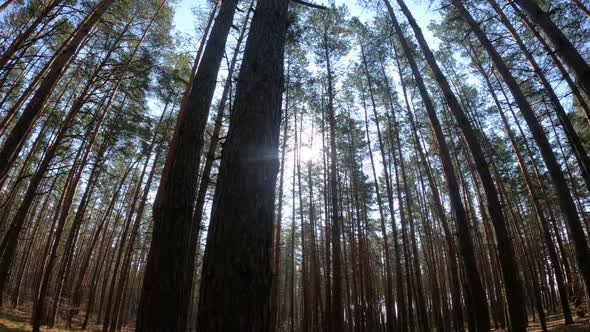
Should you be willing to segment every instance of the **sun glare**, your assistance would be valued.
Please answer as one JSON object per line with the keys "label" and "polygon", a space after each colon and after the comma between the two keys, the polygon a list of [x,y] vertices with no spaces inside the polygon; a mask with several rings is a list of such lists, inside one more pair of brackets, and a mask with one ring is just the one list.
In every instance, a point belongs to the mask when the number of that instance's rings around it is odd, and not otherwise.
{"label": "sun glare", "polygon": [[300,160],[305,163],[312,162],[316,161],[320,156],[320,152],[318,147],[311,146],[313,147],[306,146],[302,146],[299,152],[300,154]]}

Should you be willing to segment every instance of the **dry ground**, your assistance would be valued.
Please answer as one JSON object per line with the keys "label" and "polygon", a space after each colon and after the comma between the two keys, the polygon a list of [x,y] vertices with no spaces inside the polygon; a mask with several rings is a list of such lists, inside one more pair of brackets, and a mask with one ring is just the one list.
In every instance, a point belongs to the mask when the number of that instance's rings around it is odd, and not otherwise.
{"label": "dry ground", "polygon": [[[30,313],[21,311],[4,310],[0,312],[0,332],[26,332],[31,331],[30,318]],[[590,332],[590,324],[587,319],[583,321],[578,319],[575,324],[566,327],[562,318],[555,316],[548,316],[548,330],[554,332]],[[48,329],[42,328],[41,331],[61,332],[72,331],[59,326],[52,329]],[[532,323],[528,331],[535,332],[541,331],[538,323]],[[91,326],[87,331],[96,332],[101,330],[96,326]]]}
{"label": "dry ground", "polygon": [[[0,332],[27,332],[31,331],[30,316],[30,312],[27,312],[15,310],[5,310],[0,310]],[[53,329],[41,328],[41,331],[46,332],[50,331],[53,332],[69,332],[74,331],[65,328],[59,324],[55,327]],[[97,332],[101,331],[100,326],[91,326],[85,331],[92,332]],[[75,326],[79,326],[79,322],[74,322]],[[127,329],[123,329],[123,331],[132,331]],[[80,331],[78,328],[74,330]]]}

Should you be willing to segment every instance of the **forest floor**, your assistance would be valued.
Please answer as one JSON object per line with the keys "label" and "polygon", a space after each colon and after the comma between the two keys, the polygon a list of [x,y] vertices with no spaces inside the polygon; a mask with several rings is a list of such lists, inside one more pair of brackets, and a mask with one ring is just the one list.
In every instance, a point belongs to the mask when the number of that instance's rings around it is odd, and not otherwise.
{"label": "forest floor", "polygon": [[[26,332],[31,331],[30,318],[30,313],[28,312],[12,310],[0,310],[0,332]],[[582,320],[578,318],[574,324],[566,327],[563,319],[559,316],[548,316],[548,330],[552,332],[586,332],[590,331],[590,324],[588,323],[588,319]],[[62,332],[73,330],[58,326],[51,329],[41,328],[41,331]],[[534,322],[529,327],[528,331],[533,332],[542,331],[538,323]],[[92,326],[85,331],[97,332],[95,331],[101,331],[100,326]],[[132,331],[129,329],[123,329],[123,331]],[[504,330],[495,330],[499,332]]]}
{"label": "forest floor", "polygon": [[[586,332],[590,331],[590,325],[587,318],[583,319],[576,317],[574,319],[574,324],[566,326],[564,320],[561,315],[549,315],[547,318],[547,327],[548,331],[555,332]],[[539,323],[537,321],[531,323],[527,331],[536,332],[542,331]]]}
{"label": "forest floor", "polygon": [[[31,331],[32,327],[30,321],[31,314],[30,312],[15,310],[8,310],[4,309],[0,311],[0,332],[26,332]],[[51,329],[46,328],[42,327],[40,331],[63,332],[68,331],[79,330],[80,329],[67,329],[58,323],[58,326]],[[85,331],[94,332],[103,331],[99,326],[91,326]],[[74,322],[74,326],[79,326],[79,322]],[[129,329],[125,329],[125,328],[121,331],[132,331]]]}

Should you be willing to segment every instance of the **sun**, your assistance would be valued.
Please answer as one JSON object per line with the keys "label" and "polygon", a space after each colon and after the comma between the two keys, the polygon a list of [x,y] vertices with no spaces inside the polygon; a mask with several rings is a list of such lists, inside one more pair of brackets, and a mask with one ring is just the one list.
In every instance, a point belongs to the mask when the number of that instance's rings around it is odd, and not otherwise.
{"label": "sun", "polygon": [[313,162],[319,159],[320,156],[320,152],[318,147],[311,146],[302,146],[299,152],[299,156],[301,161],[307,163]]}

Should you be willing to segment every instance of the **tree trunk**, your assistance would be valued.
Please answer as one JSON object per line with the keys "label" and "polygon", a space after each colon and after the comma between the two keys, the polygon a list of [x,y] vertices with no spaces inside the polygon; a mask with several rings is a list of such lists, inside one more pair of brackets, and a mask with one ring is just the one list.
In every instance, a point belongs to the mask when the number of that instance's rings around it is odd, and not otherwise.
{"label": "tree trunk", "polygon": [[[527,324],[527,316],[522,285],[515,260],[513,245],[507,230],[506,221],[498,193],[490,172],[489,167],[477,136],[476,132],[471,126],[458,100],[452,91],[446,78],[440,69],[422,34],[420,29],[403,0],[397,0],[415,34],[422,50],[449,107],[456,119],[471,153],[486,196],[487,209],[494,227],[498,241],[498,247],[500,254],[500,259],[505,285],[512,327],[516,331],[525,331]],[[458,4],[457,0],[453,3]]]}
{"label": "tree trunk", "polygon": [[[112,290],[114,297],[112,315],[110,322],[105,318],[105,323],[103,327],[109,324],[108,332],[113,332],[117,330],[117,323],[122,316],[121,303],[125,286],[129,279],[129,273],[131,266],[132,255],[135,249],[136,239],[138,235],[140,225],[143,217],[143,213],[156,169],[162,148],[163,148],[161,142],[156,149],[153,163],[141,196],[139,206],[135,212],[135,216],[132,228],[130,232],[129,241],[123,261],[118,283],[117,288]],[[156,142],[157,134],[153,138],[147,155],[148,161]],[[158,132],[157,128],[161,122],[166,111],[164,111],[156,128],[155,132]],[[142,179],[143,175],[139,177]]]}
{"label": "tree trunk", "polygon": [[542,85],[544,90],[547,94],[552,105],[563,127],[569,143],[578,163],[582,177],[585,182],[586,186],[590,191],[590,160],[579,136],[576,132],[567,114],[555,92],[539,65],[518,34],[495,0],[488,0],[500,18],[505,27],[508,29],[522,52],[525,56]]}
{"label": "tree trunk", "polygon": [[372,173],[380,219],[380,227],[383,244],[384,254],[385,276],[386,281],[384,286],[385,288],[385,299],[386,321],[386,331],[391,332],[395,330],[395,323],[396,319],[394,307],[393,284],[391,266],[390,250],[388,245],[386,228],[385,223],[385,218],[382,199],[380,191],[373,155],[369,131],[367,106],[366,105],[364,94],[362,94],[361,99],[364,110],[365,122],[365,127],[367,139],[367,143],[371,165]]}
{"label": "tree trunk", "polygon": [[173,137],[170,144],[153,209],[154,227],[143,284],[143,288],[137,316],[136,330],[141,331],[157,331],[173,328],[183,331],[186,326],[186,313],[191,294],[190,289],[184,288],[191,285],[184,282],[186,270],[196,246],[196,239],[191,239],[192,221],[201,151],[210,107],[226,42],[237,5],[237,0],[222,0],[221,6],[193,81],[187,87],[178,116]]}
{"label": "tree trunk", "polygon": [[387,0],[384,0],[393,23],[401,45],[412,70],[413,75],[429,117],[435,136],[435,140],[438,146],[441,162],[448,188],[452,208],[456,219],[458,236],[469,293],[469,302],[473,309],[476,321],[478,331],[490,331],[489,318],[485,293],[480,278],[476,263],[473,244],[469,232],[469,223],[465,209],[461,198],[460,189],[452,162],[447,144],[443,134],[441,125],[419,69],[411,52],[410,46],[405,38],[393,11],[393,9]]}
{"label": "tree trunk", "polygon": [[590,97],[590,67],[572,43],[551,19],[548,13],[541,9],[536,2],[528,0],[514,0],[514,2],[520,6],[535,25],[540,28],[548,43],[554,48],[556,53],[559,55],[575,77],[577,82],[585,93],[587,97]]}
{"label": "tree trunk", "polygon": [[[372,81],[367,69],[365,67],[365,71],[369,84],[368,89],[372,107],[375,125],[377,130],[379,146],[380,150],[387,193],[388,204],[390,212],[391,223],[394,246],[395,271],[397,275],[396,282],[396,302],[400,302],[397,305],[398,318],[397,323],[399,329],[406,332],[409,319],[407,315],[408,306],[412,304],[406,304],[406,293],[403,286],[401,258],[401,251],[399,244],[397,225],[395,219],[395,210],[393,196],[393,191],[389,168],[386,163],[386,147],[383,140],[379,123],[379,118],[377,112],[375,99],[373,94]],[[364,67],[366,64],[366,59],[363,59]]]}
{"label": "tree trunk", "polygon": [[[587,244],[579,217],[569,189],[564,177],[561,167],[557,161],[555,155],[544,131],[536,117],[534,112],[517,82],[489,39],[485,35],[477,23],[469,13],[462,5],[460,0],[453,0],[455,5],[460,12],[463,18],[470,26],[484,48],[486,49],[496,68],[508,86],[528,125],[532,135],[538,146],[558,195],[558,199],[564,218],[569,226],[576,251],[579,266],[582,274],[587,285],[590,285],[590,260],[586,259],[590,256],[590,251]],[[533,3],[525,2],[527,7]]]}
{"label": "tree trunk", "polygon": [[[216,152],[220,139],[221,127],[233,81],[233,76],[239,53],[240,55],[241,44],[247,30],[247,25],[249,22],[250,13],[253,12],[249,6],[240,31],[240,34],[236,42],[224,85],[223,91],[217,107],[217,113],[215,117],[214,127],[211,136],[204,166],[200,178],[195,207],[193,214],[191,239],[195,239],[199,239],[202,228],[203,213],[208,190],[211,180],[211,173]],[[195,274],[194,259],[190,259],[186,268],[186,281],[185,289],[192,293],[193,287],[193,278]],[[190,249],[192,254],[199,244],[197,240],[195,240]],[[187,326],[185,321],[183,325]]]}
{"label": "tree trunk", "polygon": [[549,253],[549,257],[555,272],[557,284],[559,291],[562,308],[566,325],[573,323],[568,301],[567,288],[565,287],[563,275],[559,262],[556,249],[548,227],[546,218],[538,198],[526,165],[513,133],[506,118],[502,107],[493,89],[491,82],[476,58],[473,56],[474,62],[483,76],[489,91],[495,103],[502,120],[504,127],[516,156],[518,164],[526,186],[537,221],[541,227],[543,234]]}
{"label": "tree trunk", "polygon": [[572,0],[580,9],[584,14],[590,17],[590,9],[583,4],[582,1],[578,0]]}
{"label": "tree trunk", "polygon": [[44,108],[49,97],[64,73],[64,68],[69,61],[76,52],[83,41],[88,35],[90,31],[102,16],[114,2],[114,0],[101,0],[60,48],[54,57],[50,61],[51,65],[47,72],[43,77],[37,90],[23,111],[20,117],[6,138],[0,150],[0,179],[4,178],[7,174],[10,167],[20,151],[25,140]]}
{"label": "tree trunk", "polygon": [[230,330],[235,331],[270,331],[270,294],[272,278],[271,270],[272,221],[274,210],[275,187],[278,170],[278,149],[281,113],[281,98],[283,82],[283,54],[286,37],[288,1],[260,0],[257,4],[245,50],[241,69],[238,78],[237,92],[234,108],[231,115],[229,132],[223,151],[203,264],[198,320],[198,329],[202,331]]}
{"label": "tree trunk", "polygon": [[331,219],[331,233],[333,277],[332,278],[332,324],[334,331],[344,331],[344,310],[343,295],[344,289],[342,283],[343,274],[340,244],[340,214],[338,198],[337,165],[336,136],[336,129],[334,103],[333,80],[331,68],[329,47],[327,40],[327,31],[324,30],[323,40],[324,56],[326,63],[327,78],[328,110],[328,121],[330,145],[329,151],[330,167],[329,187],[330,189],[330,202],[332,210]]}
{"label": "tree trunk", "polygon": [[14,2],[16,0],[6,0],[4,3],[0,4],[0,13],[5,10],[8,6]]}
{"label": "tree trunk", "polygon": [[[56,6],[60,4],[64,0],[53,0],[47,4],[43,10],[35,20],[21,33],[17,36],[0,57],[0,68],[4,69],[9,60],[12,58],[15,53],[35,30],[42,21],[48,19],[48,15]],[[0,5],[0,12],[2,12],[3,8],[7,3],[2,4],[4,5]]]}
{"label": "tree trunk", "polygon": [[288,117],[289,106],[288,99],[288,92],[286,92],[285,112],[284,110],[282,125],[283,129],[281,152],[281,156],[278,191],[278,202],[276,210],[276,216],[274,220],[274,230],[275,228],[273,247],[273,273],[271,295],[271,323],[270,328],[272,332],[280,329],[280,300],[281,296],[279,288],[280,276],[281,235],[282,223],[282,215],[284,187],[285,159],[286,155],[288,136],[288,130],[289,126]]}

